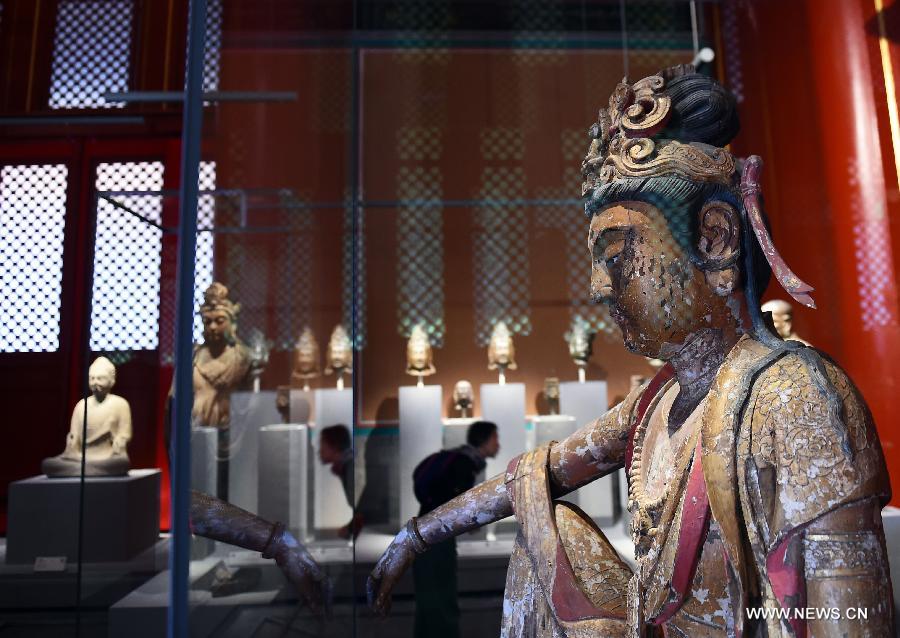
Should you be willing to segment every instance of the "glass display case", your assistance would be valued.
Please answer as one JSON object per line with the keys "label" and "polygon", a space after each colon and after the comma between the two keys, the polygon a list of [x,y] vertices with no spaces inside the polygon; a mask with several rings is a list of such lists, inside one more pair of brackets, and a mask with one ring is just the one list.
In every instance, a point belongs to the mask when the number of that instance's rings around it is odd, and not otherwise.
{"label": "glass display case", "polygon": [[[416,563],[394,586],[390,617],[380,619],[367,601],[367,579],[397,534],[433,506],[425,486],[459,470],[458,492],[508,471],[515,459],[590,424],[657,373],[662,362],[631,353],[610,310],[591,301],[592,256],[582,190],[585,152],[600,132],[588,130],[624,75],[629,82],[687,63],[731,90],[743,130],[728,148],[736,156],[763,155],[769,229],[784,259],[814,288],[821,311],[772,305],[776,328],[832,354],[868,401],[891,473],[897,468],[893,362],[900,351],[893,222],[897,198],[894,5],[840,0],[841,24],[832,24],[813,1],[792,4],[730,0],[551,2],[192,0],[0,0],[0,212],[0,373],[9,414],[0,464],[0,635],[163,636],[492,636],[500,633],[507,573],[519,528],[513,516],[462,535]],[[634,555],[625,471],[617,468],[569,495],[628,564]],[[889,557],[900,551],[899,519],[891,506],[883,511]],[[823,62],[815,50],[847,51]],[[763,299],[787,298],[773,283]]]}

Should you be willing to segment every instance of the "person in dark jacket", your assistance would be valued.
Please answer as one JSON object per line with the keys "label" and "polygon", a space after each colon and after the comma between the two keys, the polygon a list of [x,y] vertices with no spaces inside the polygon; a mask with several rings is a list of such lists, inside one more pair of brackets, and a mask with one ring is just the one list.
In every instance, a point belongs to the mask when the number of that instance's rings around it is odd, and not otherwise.
{"label": "person in dark jacket", "polygon": [[365,521],[363,513],[357,510],[354,495],[354,471],[352,441],[349,429],[345,425],[339,424],[323,428],[320,433],[319,460],[326,465],[330,465],[331,472],[340,479],[347,503],[354,511],[353,518],[349,523],[338,530],[338,535],[342,538],[357,537]]}
{"label": "person in dark jacket", "polygon": [[[443,450],[427,457],[416,468],[413,475],[415,494],[420,503],[419,517],[424,515],[474,486],[477,475],[484,470],[487,458],[494,458],[500,450],[497,425],[486,421],[477,421],[470,426],[467,433],[467,444],[451,450]],[[414,634],[416,638],[459,638],[459,612],[457,596],[457,555],[455,538],[431,547],[429,552],[419,555],[413,565],[416,605]]]}

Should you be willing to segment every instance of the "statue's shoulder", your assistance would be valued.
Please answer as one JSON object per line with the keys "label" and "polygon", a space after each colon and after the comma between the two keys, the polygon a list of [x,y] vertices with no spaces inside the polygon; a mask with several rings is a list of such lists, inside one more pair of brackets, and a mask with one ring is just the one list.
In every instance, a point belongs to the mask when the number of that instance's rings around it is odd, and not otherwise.
{"label": "statue's shoulder", "polygon": [[752,458],[758,469],[772,468],[780,503],[787,509],[781,514],[784,525],[798,525],[842,503],[873,495],[885,498],[890,489],[880,443],[869,411],[862,397],[844,370],[826,355],[811,347],[792,347],[774,354],[756,374],[744,409],[739,438],[739,449]]}
{"label": "statue's shoulder", "polygon": [[773,350],[766,362],[755,374],[751,390],[752,402],[751,411],[761,410],[765,411],[773,407],[793,405],[804,410],[808,420],[817,421],[842,419],[841,408],[848,412],[846,420],[870,419],[864,400],[845,371],[825,354],[811,347],[803,346],[793,346],[778,350]]}
{"label": "statue's shoulder", "polygon": [[110,394],[106,400],[110,400],[112,405],[118,408],[123,407],[129,407],[128,401],[123,397],[119,395],[115,394]]}

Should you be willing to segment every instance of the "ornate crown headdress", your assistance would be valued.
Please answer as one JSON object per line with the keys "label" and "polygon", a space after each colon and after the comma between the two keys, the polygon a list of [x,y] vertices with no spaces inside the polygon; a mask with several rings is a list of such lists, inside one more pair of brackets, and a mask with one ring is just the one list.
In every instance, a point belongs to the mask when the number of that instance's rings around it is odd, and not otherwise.
{"label": "ornate crown headdress", "polygon": [[[664,70],[630,85],[625,78],[617,85],[610,98],[608,107],[600,109],[598,120],[589,130],[591,144],[582,164],[582,196],[586,198],[597,197],[617,182],[633,179],[664,177],[680,178],[688,181],[719,184],[735,191],[740,190],[744,211],[761,249],[780,284],[798,302],[814,308],[815,304],[809,293],[814,290],[793,273],[775,248],[762,215],[760,176],[762,161],[757,155],[738,162],[727,149],[692,139],[690,134],[680,141],[671,88],[673,81],[696,73],[692,65],[679,65]],[[711,138],[728,140],[736,130],[728,131],[726,123],[724,130],[712,131]],[[715,102],[708,92],[705,96],[698,91],[690,100]],[[739,164],[741,169],[740,181],[738,177]]]}
{"label": "ornate crown headdress", "polygon": [[210,312],[220,310],[225,312],[233,319],[235,319],[240,310],[240,304],[232,302],[228,297],[228,288],[223,284],[219,282],[214,282],[204,291],[204,302],[200,307],[200,314],[204,314]]}
{"label": "ornate crown headdress", "polygon": [[689,64],[667,69],[630,85],[625,78],[618,84],[610,97],[608,108],[600,109],[598,120],[589,131],[592,142],[582,165],[583,178],[582,195],[586,195],[595,189],[616,180],[671,175],[695,181],[715,182],[734,187],[735,160],[727,150],[699,142],[684,142],[660,136],[673,117],[672,98],[667,92],[667,85],[672,79],[694,72]]}

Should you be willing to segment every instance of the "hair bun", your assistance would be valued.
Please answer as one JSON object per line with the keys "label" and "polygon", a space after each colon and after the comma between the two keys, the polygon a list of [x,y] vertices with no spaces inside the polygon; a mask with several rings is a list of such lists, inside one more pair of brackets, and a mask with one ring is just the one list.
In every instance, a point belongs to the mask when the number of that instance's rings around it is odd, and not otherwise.
{"label": "hair bun", "polygon": [[673,76],[666,84],[666,92],[671,98],[672,116],[665,129],[659,136],[684,142],[699,142],[718,147],[724,147],[736,136],[740,128],[735,97],[715,79],[693,72]]}

